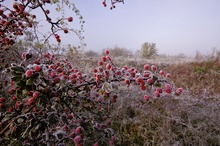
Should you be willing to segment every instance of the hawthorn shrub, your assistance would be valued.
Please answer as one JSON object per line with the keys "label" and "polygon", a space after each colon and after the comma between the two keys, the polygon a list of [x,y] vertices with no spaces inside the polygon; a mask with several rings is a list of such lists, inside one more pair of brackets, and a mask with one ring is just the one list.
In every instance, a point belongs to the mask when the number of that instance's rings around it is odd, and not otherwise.
{"label": "hawthorn shrub", "polygon": [[[176,89],[174,85],[169,81],[170,74],[158,69],[155,65],[145,65],[143,71],[139,71],[133,67],[118,67],[113,63],[108,50],[105,51],[106,55],[102,56],[96,67],[90,72],[85,72],[81,71],[78,65],[74,66],[67,59],[63,59],[63,56],[48,53],[43,55],[44,57],[33,54],[26,50],[18,60],[9,62],[5,65],[1,67],[0,97],[0,143],[3,145],[28,145],[32,146],[39,145],[55,145],[59,146],[68,145],[74,145],[78,146],[87,145],[113,145],[115,140],[114,130],[110,128],[112,121],[110,116],[118,97],[117,90],[117,86],[129,86],[133,84],[139,87],[145,94],[142,100],[146,101],[170,94],[178,95],[182,92],[182,88]],[[34,27],[36,16],[31,10],[38,9],[42,10],[48,23],[51,25],[51,34],[45,39],[46,45],[50,36],[54,36],[57,42],[61,44],[61,39],[58,32],[68,33],[73,30],[68,28],[66,23],[74,21],[72,16],[59,18],[55,20],[49,17],[50,10],[46,9],[49,4],[63,3],[70,7],[72,6],[75,13],[79,16],[79,11],[67,1],[35,0],[22,0],[14,2],[11,9],[0,3],[0,53],[9,54],[8,50],[18,43],[18,38],[24,35],[24,31]],[[115,8],[115,3],[124,1],[122,0],[111,1],[111,9]],[[14,50],[18,56],[20,50]],[[0,63],[6,60],[4,55]],[[102,3],[106,7],[106,0]]]}
{"label": "hawthorn shrub", "polygon": [[175,89],[173,85],[169,83],[167,78],[171,77],[169,73],[165,74],[162,70],[158,71],[157,66],[145,64],[143,74],[134,68],[124,66],[120,68],[114,65],[107,49],[106,56],[101,57],[97,67],[95,67],[92,74],[85,74],[65,60],[58,58],[54,55],[49,54],[45,54],[44,59],[35,61],[31,64],[25,64],[25,62],[32,57],[32,54],[24,53],[22,55],[23,61],[19,64],[13,64],[3,72],[10,76],[10,81],[5,80],[3,89],[1,90],[2,96],[0,99],[0,108],[1,114],[0,121],[0,142],[5,145],[11,144],[16,145],[78,145],[113,145],[115,137],[113,129],[109,128],[112,122],[110,116],[112,108],[118,97],[116,92],[117,86],[129,86],[133,84],[140,86],[140,89],[146,92],[143,100],[149,100],[172,93],[178,95],[182,92],[182,88]]}

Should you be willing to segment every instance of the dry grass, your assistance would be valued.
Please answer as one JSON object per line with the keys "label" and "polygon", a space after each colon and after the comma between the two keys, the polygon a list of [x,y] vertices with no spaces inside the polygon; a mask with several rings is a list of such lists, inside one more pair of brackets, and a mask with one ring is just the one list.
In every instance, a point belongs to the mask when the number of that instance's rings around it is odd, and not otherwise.
{"label": "dry grass", "polygon": [[[207,60],[200,62],[191,62],[176,64],[172,64],[164,68],[172,74],[172,79],[177,86],[182,86],[185,90],[183,94],[177,98],[169,96],[157,99],[153,101],[144,102],[143,97],[144,93],[137,87],[132,86],[127,89],[121,88],[118,102],[112,115],[113,117],[113,123],[112,128],[115,130],[117,139],[116,144],[118,146],[154,146],[158,145],[167,146],[177,146],[194,145],[205,146],[209,145],[216,146],[220,145],[220,84],[220,61],[216,60]],[[139,62],[137,67],[141,67],[144,63]]]}
{"label": "dry grass", "polygon": [[192,94],[190,95],[194,95],[198,97],[211,94],[220,94],[220,61],[216,60],[208,60],[206,61],[198,62],[194,62],[182,64],[174,65],[166,67],[166,70],[170,71],[172,75],[172,79],[175,83],[178,86],[182,86]]}
{"label": "dry grass", "polygon": [[[120,94],[113,113],[112,112],[113,122],[112,127],[115,131],[116,135],[116,146],[187,146],[192,146],[196,145],[201,146],[220,146],[220,67],[220,63],[219,59],[210,59],[197,61],[189,60],[174,60],[167,58],[169,60],[140,60],[140,61],[122,58],[121,58],[115,63],[120,66],[125,65],[136,67],[140,72],[143,68],[144,64],[148,63],[157,65],[161,69],[170,72],[172,76],[171,79],[177,87],[184,87],[184,93],[180,96],[176,98],[176,97],[169,96],[146,102],[143,99],[144,92],[140,91],[139,87],[131,86],[128,89],[120,86],[119,93]],[[87,67],[91,67],[97,63],[91,62]]]}
{"label": "dry grass", "polygon": [[138,61],[140,62],[128,60],[123,63],[119,63],[122,64],[126,64],[130,66],[133,66],[137,68],[141,71],[146,63],[158,65],[159,69],[162,69],[167,72],[171,73],[172,77],[171,78],[174,83],[179,87],[181,86],[182,87],[186,90],[192,95],[198,97],[211,94],[216,94],[214,93],[220,94],[220,60],[218,59],[211,59],[203,60],[198,62],[194,60],[193,62],[191,59],[186,59],[184,63],[184,59],[180,61],[181,60],[171,60],[176,58],[170,58],[172,59],[166,58],[168,59],[161,59],[154,62],[154,60],[146,60]]}
{"label": "dry grass", "polygon": [[199,99],[191,97],[189,98],[190,95],[185,94],[178,98],[169,97],[165,97],[154,100],[155,101],[144,102],[143,97],[143,92],[138,92],[138,88],[133,87],[128,90],[121,90],[121,95],[113,114],[113,124],[112,128],[115,130],[117,139],[116,145],[121,146],[139,146],[168,145],[166,146],[174,145],[172,146],[199,145],[201,146],[206,145],[220,145],[220,118],[219,114],[220,110],[220,104],[219,95],[215,95],[214,97],[207,97],[203,99]]}

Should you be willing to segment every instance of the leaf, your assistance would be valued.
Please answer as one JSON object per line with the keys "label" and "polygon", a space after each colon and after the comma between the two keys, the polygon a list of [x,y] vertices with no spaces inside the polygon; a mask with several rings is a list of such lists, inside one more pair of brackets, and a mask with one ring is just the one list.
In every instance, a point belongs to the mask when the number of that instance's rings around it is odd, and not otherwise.
{"label": "leaf", "polygon": [[109,98],[109,94],[108,94],[104,96],[104,100],[107,100]]}
{"label": "leaf", "polygon": [[31,58],[32,58],[32,54],[31,53],[27,53],[26,56],[25,60],[26,59],[27,60]]}
{"label": "leaf", "polygon": [[36,80],[38,78],[39,74],[40,73],[34,73],[31,77],[31,79]]}
{"label": "leaf", "polygon": [[16,77],[20,77],[21,78],[23,73],[14,71],[13,70],[12,75]]}
{"label": "leaf", "polygon": [[112,90],[112,84],[111,84],[107,82],[105,82],[102,87],[103,90],[107,92],[111,92]]}
{"label": "leaf", "polygon": [[31,79],[29,79],[26,81],[26,85],[33,85],[34,81],[34,80],[30,78]]}
{"label": "leaf", "polygon": [[41,123],[39,123],[35,128],[35,130],[37,130],[41,127]]}
{"label": "leaf", "polygon": [[27,95],[28,91],[29,90],[24,89],[23,91],[22,89],[22,96],[23,96]]}
{"label": "leaf", "polygon": [[15,71],[16,72],[25,73],[25,69],[23,67],[19,66],[13,66],[12,68],[11,66],[11,70]]}
{"label": "leaf", "polygon": [[24,119],[20,118],[16,121],[19,123],[25,122],[24,121]]}
{"label": "leaf", "polygon": [[116,83],[112,82],[111,83],[112,89],[118,90],[118,85]]}
{"label": "leaf", "polygon": [[156,87],[160,87],[163,86],[159,83],[155,84]]}
{"label": "leaf", "polygon": [[[26,124],[30,124],[28,126],[23,133],[22,136],[24,138],[29,134],[30,134],[30,130],[32,129],[34,119],[32,118],[29,123]],[[30,136],[30,135],[29,135],[29,136]]]}
{"label": "leaf", "polygon": [[56,124],[58,121],[58,116],[53,112],[48,112],[48,118],[49,124]]}
{"label": "leaf", "polygon": [[8,115],[5,115],[3,119],[1,121],[2,123],[10,119],[11,119],[11,115],[7,114]]}
{"label": "leaf", "polygon": [[16,139],[13,139],[13,137],[10,141],[10,145],[15,146],[22,146],[23,145],[21,141]]}
{"label": "leaf", "polygon": [[154,82],[158,80],[158,77],[153,75],[153,80]]}
{"label": "leaf", "polygon": [[21,82],[17,82],[16,85],[18,87],[24,87],[26,85],[25,81],[21,80],[19,81]]}
{"label": "leaf", "polygon": [[104,131],[107,137],[110,137],[114,135],[114,130],[111,128],[106,128]]}
{"label": "leaf", "polygon": [[102,89],[100,89],[99,92],[99,94],[103,95],[104,94],[104,90]]}
{"label": "leaf", "polygon": [[18,76],[14,76],[10,79],[15,82],[19,82],[21,79],[22,78]]}

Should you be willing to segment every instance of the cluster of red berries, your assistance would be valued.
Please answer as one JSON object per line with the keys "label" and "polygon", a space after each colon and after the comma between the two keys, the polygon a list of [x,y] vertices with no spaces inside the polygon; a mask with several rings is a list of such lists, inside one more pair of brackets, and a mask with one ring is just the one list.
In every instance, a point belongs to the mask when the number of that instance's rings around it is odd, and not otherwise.
{"label": "cluster of red berries", "polygon": [[[62,121],[57,120],[49,131],[55,138],[59,140],[60,134],[64,134],[68,138],[76,145],[83,146],[86,142],[88,132],[104,132],[112,123],[110,115],[112,106],[117,100],[119,98],[115,92],[113,86],[119,86],[123,85],[130,86],[130,84],[139,86],[141,91],[147,91],[144,95],[144,100],[147,101],[151,99],[158,98],[171,93],[178,96],[184,90],[181,88],[174,89],[176,88],[169,82],[170,73],[166,73],[162,70],[159,70],[157,66],[153,65],[145,64],[143,68],[143,72],[138,71],[136,68],[127,66],[119,67],[113,63],[109,50],[105,50],[105,55],[101,57],[98,63],[98,66],[93,69],[93,74],[88,76],[75,67],[75,69],[67,59],[60,59],[49,53],[45,54],[43,59],[34,61],[34,64],[29,64],[28,66],[14,65],[9,69],[12,73],[11,81],[7,82],[9,98],[0,97],[0,110],[6,110],[8,115],[15,114],[15,120],[21,111],[26,111],[31,114],[38,115],[35,121],[39,122],[41,117],[49,123],[48,115],[52,113],[58,117],[63,117]],[[113,146],[115,138],[114,133],[110,131],[108,144]],[[23,53],[22,56],[23,62],[33,56],[29,53]],[[97,146],[101,143],[101,138],[97,139],[94,139],[92,145]],[[19,130],[20,125],[8,122]],[[91,124],[87,127],[84,127],[82,123]],[[23,124],[21,129],[26,129]],[[89,112],[88,116],[83,114]],[[0,125],[5,123],[0,121]]]}
{"label": "cluster of red berries", "polygon": [[[0,7],[0,40],[1,46],[6,46],[11,45],[15,43],[15,39],[17,36],[21,36],[27,28],[32,28],[33,26],[33,22],[37,15],[31,14],[31,10],[30,12],[26,10],[29,7],[35,9],[39,7],[43,7],[46,3],[51,3],[51,1],[49,0],[41,0],[38,5],[35,4],[30,1],[14,2],[11,9],[1,4]],[[51,18],[47,15],[50,14],[50,10],[44,10],[44,12],[49,23],[51,23],[52,27],[52,28],[59,25],[59,21],[55,22],[51,22]],[[67,17],[69,18],[66,18],[68,22],[72,22],[73,20],[73,18],[71,17]],[[55,36],[55,37],[58,43],[59,42],[61,41],[59,37]],[[64,31],[64,33],[68,33],[68,30],[67,29],[63,29]]]}
{"label": "cluster of red berries", "polygon": [[[124,3],[124,0],[111,0],[111,5],[110,10],[113,10],[111,9],[116,8],[115,4],[120,2]],[[102,3],[105,8],[107,5],[106,0],[104,0]]]}

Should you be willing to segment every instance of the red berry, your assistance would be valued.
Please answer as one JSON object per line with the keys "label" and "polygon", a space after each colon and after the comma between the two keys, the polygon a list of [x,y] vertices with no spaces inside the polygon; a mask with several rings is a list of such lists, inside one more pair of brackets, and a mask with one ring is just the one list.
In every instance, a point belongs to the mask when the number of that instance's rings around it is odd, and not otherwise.
{"label": "red berry", "polygon": [[60,83],[60,78],[59,77],[55,77],[54,79],[54,83]]}
{"label": "red berry", "polygon": [[118,70],[116,73],[116,75],[121,75],[121,71]]}
{"label": "red berry", "polygon": [[69,22],[72,22],[74,20],[72,19],[74,18],[70,17],[68,19]]}
{"label": "red berry", "polygon": [[106,60],[107,58],[110,62],[111,61],[111,57],[110,56],[106,56]]}
{"label": "red berry", "polygon": [[96,78],[96,82],[100,82],[101,81],[99,76],[97,74]]}
{"label": "red berry", "polygon": [[53,65],[49,65],[49,68],[52,69],[55,67]]}
{"label": "red berry", "polygon": [[111,100],[113,104],[114,103],[116,102],[116,98],[112,98]]}
{"label": "red berry", "polygon": [[31,98],[29,98],[26,103],[28,104],[26,105],[31,105],[35,100],[33,97]]}
{"label": "red berry", "polygon": [[182,91],[182,88],[178,88],[175,93],[175,95],[179,96]]}
{"label": "red berry", "polygon": [[149,66],[148,64],[145,64],[144,67],[145,70],[148,70]]}
{"label": "red berry", "polygon": [[0,10],[0,15],[1,15],[5,12],[3,10]]}
{"label": "red berry", "polygon": [[164,90],[168,93],[171,93],[172,89],[171,91],[171,88],[168,88]]}
{"label": "red berry", "polygon": [[0,103],[0,109],[5,105],[2,103]]}
{"label": "red berry", "polygon": [[76,135],[77,134],[73,131],[69,136],[70,138],[74,138]]}
{"label": "red berry", "polygon": [[22,53],[22,59],[25,59],[26,57],[26,52]]}
{"label": "red berry", "polygon": [[13,108],[9,108],[8,111],[11,113],[13,110]]}
{"label": "red berry", "polygon": [[103,57],[101,58],[104,63],[106,60],[107,60],[105,56],[101,56]]}
{"label": "red berry", "polygon": [[152,84],[153,82],[153,80],[151,78],[147,80],[148,84]]}
{"label": "red berry", "polygon": [[32,15],[32,18],[35,19],[36,17],[36,15]]}
{"label": "red berry", "polygon": [[157,69],[158,68],[154,65],[152,65],[151,68],[151,70],[156,71]]}
{"label": "red berry", "polygon": [[161,69],[159,73],[161,74],[159,75],[164,75],[164,71],[162,70]]}
{"label": "red berry", "polygon": [[176,89],[179,91],[177,92],[182,92],[184,90],[181,88]]}
{"label": "red berry", "polygon": [[95,73],[99,71],[96,69],[93,70],[94,74]]}
{"label": "red berry", "polygon": [[68,30],[66,29],[64,29],[64,33],[68,33]]}
{"label": "red berry", "polygon": [[45,13],[48,14],[51,12],[48,10],[46,10]]}
{"label": "red berry", "polygon": [[144,95],[144,99],[147,100],[149,100],[149,96],[148,95]]}
{"label": "red berry", "polygon": [[35,71],[38,72],[42,69],[41,68],[38,64],[36,67],[35,65]]}
{"label": "red berry", "polygon": [[12,96],[12,100],[14,101],[18,99],[17,98],[14,94],[14,96]]}
{"label": "red berry", "polygon": [[115,136],[112,136],[111,139],[111,141],[115,141]]}
{"label": "red berry", "polygon": [[109,53],[109,50],[105,50],[105,52],[108,56]]}
{"label": "red berry", "polygon": [[159,91],[155,91],[154,94],[156,97],[160,97],[160,95]]}
{"label": "red berry", "polygon": [[79,144],[80,143],[82,139],[81,136],[77,135],[73,140],[75,144]]}
{"label": "red berry", "polygon": [[99,72],[103,72],[103,68],[101,67],[99,67],[98,70]]}
{"label": "red berry", "polygon": [[31,77],[33,74],[32,70],[27,70],[25,74],[27,78],[28,77]]}
{"label": "red berry", "polygon": [[99,142],[97,142],[92,145],[94,146],[99,146],[98,143]]}
{"label": "red berry", "polygon": [[141,83],[145,81],[140,77],[139,76],[136,80],[137,83],[141,84]]}
{"label": "red berry", "polygon": [[156,88],[156,92],[157,90],[160,94],[161,93],[163,92],[162,88],[158,88],[160,87]]}
{"label": "red berry", "polygon": [[60,38],[56,38],[56,40],[59,44],[61,41],[61,39]]}
{"label": "red berry", "polygon": [[4,102],[4,98],[0,98],[0,103]]}
{"label": "red berry", "polygon": [[172,87],[171,86],[170,84],[165,84],[165,88],[167,89]]}
{"label": "red berry", "polygon": [[73,84],[77,83],[76,82],[76,79],[72,79],[71,82]]}
{"label": "red berry", "polygon": [[111,68],[111,66],[108,62],[108,64],[106,64],[106,68],[109,69]]}
{"label": "red berry", "polygon": [[64,70],[60,67],[59,66],[56,70],[59,72],[62,72]]}
{"label": "red berry", "polygon": [[167,73],[166,76],[168,78],[171,76],[170,73]]}
{"label": "red berry", "polygon": [[103,65],[103,62],[101,61],[100,60],[98,64],[100,65]]}
{"label": "red berry", "polygon": [[74,79],[77,78],[76,74],[71,74],[70,77],[70,79]]}
{"label": "red berry", "polygon": [[46,3],[50,3],[50,0],[45,0]]}
{"label": "red berry", "polygon": [[75,131],[77,135],[78,133],[78,135],[81,134],[83,132],[83,128],[80,126],[78,127],[77,127]]}
{"label": "red berry", "polygon": [[146,90],[146,86],[141,86],[141,90],[144,90],[142,91]]}
{"label": "red berry", "polygon": [[37,99],[40,93],[37,91],[36,90],[33,94],[33,98],[36,99]]}
{"label": "red berry", "polygon": [[130,81],[127,79],[126,78],[124,82],[127,84],[130,84]]}

